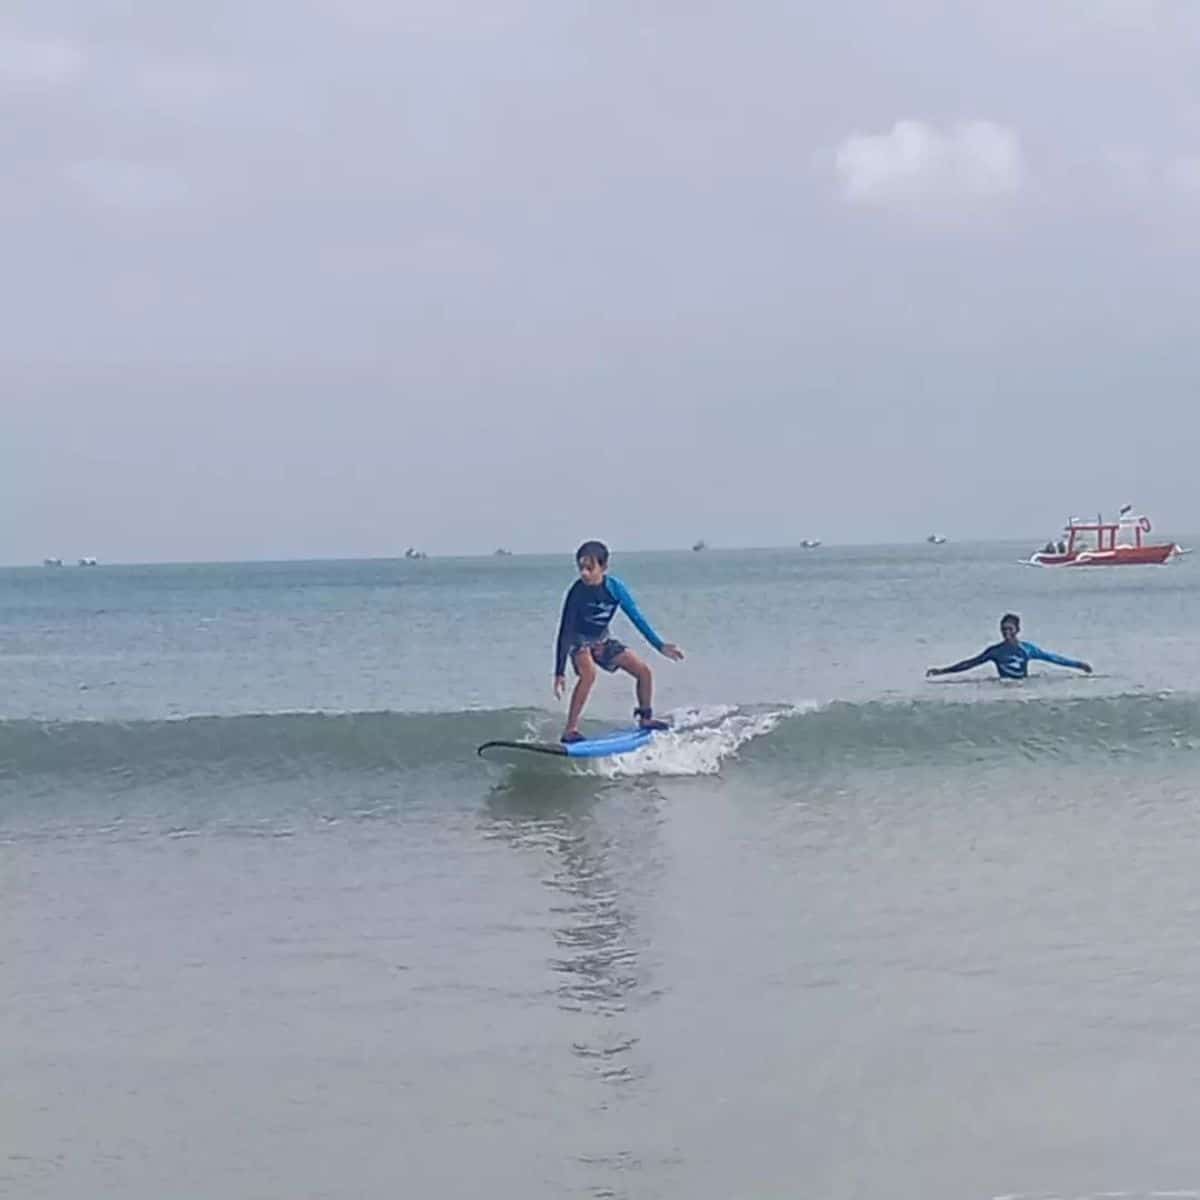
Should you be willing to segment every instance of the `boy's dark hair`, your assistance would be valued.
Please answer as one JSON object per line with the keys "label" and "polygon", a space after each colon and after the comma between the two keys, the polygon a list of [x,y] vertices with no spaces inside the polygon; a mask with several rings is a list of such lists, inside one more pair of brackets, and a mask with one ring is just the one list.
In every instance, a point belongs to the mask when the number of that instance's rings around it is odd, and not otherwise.
{"label": "boy's dark hair", "polygon": [[595,540],[589,540],[580,545],[576,552],[575,557],[577,563],[586,558],[590,558],[601,567],[606,567],[609,557],[609,551],[605,543]]}
{"label": "boy's dark hair", "polygon": [[1019,631],[1021,627],[1021,621],[1019,615],[1009,612],[1003,615],[1000,621],[1001,628],[1006,624],[1013,624]]}

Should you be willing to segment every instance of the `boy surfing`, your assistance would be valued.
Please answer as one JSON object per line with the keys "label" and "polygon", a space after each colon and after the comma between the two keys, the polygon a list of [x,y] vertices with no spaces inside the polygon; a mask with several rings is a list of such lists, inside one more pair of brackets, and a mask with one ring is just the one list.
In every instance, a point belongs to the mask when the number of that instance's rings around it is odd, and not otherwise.
{"label": "boy surfing", "polygon": [[568,714],[561,741],[567,744],[584,740],[577,726],[595,681],[597,667],[611,673],[621,669],[635,679],[637,707],[633,710],[641,728],[656,730],[668,728],[668,723],[654,718],[652,704],[653,679],[651,669],[635,654],[607,632],[617,609],[621,609],[656,651],[677,662],[685,657],[679,646],[663,640],[646,619],[623,582],[606,572],[610,553],[602,541],[586,541],[577,549],[576,558],[579,577],[566,594],[558,632],[553,686],[556,698],[561,698],[566,688],[565,666],[569,657],[578,678],[569,701]]}

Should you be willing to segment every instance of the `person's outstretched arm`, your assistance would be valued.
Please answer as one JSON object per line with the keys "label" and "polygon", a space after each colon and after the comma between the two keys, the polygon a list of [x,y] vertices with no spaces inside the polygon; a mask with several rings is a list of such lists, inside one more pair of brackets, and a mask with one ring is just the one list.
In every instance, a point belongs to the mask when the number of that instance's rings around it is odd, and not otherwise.
{"label": "person's outstretched arm", "polygon": [[988,647],[975,656],[945,667],[937,667],[929,668],[926,673],[926,677],[958,673],[969,670],[992,660],[992,647]]}
{"label": "person's outstretched arm", "polygon": [[665,642],[655,630],[641,611],[629,590],[621,581],[612,575],[608,575],[606,581],[611,592],[621,609],[648,642],[658,651],[675,660],[683,658],[682,651],[672,643]]}
{"label": "person's outstretched arm", "polygon": [[1092,674],[1092,668],[1090,664],[1084,661],[1074,659],[1047,651],[1030,642],[1023,642],[1024,647],[1029,658],[1083,671],[1088,674]]}

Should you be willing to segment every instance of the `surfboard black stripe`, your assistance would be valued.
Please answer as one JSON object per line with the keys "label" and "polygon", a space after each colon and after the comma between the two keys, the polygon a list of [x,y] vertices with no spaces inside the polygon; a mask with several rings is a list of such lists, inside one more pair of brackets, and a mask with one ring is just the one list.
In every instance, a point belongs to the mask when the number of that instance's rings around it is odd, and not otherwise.
{"label": "surfboard black stripe", "polygon": [[560,744],[521,742],[502,740],[495,740],[484,743],[477,748],[477,755],[482,757],[487,749],[509,749],[530,752],[559,757],[567,757],[567,750]]}

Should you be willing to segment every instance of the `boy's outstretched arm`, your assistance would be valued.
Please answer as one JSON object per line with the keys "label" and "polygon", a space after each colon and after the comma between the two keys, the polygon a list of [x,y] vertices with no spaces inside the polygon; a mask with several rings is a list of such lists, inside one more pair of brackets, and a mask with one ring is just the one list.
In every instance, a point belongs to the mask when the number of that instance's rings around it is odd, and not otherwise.
{"label": "boy's outstretched arm", "polygon": [[659,652],[676,661],[682,660],[684,656],[682,650],[673,643],[665,642],[657,633],[643,614],[626,586],[618,579],[610,574],[606,581],[621,609],[650,644]]}
{"label": "boy's outstretched arm", "polygon": [[1029,658],[1047,662],[1052,664],[1080,670],[1088,674],[1092,674],[1092,668],[1089,663],[1053,653],[1045,650],[1033,643],[1025,642],[1024,646]]}
{"label": "boy's outstretched arm", "polygon": [[990,647],[973,657],[945,667],[933,667],[926,670],[926,677],[945,675],[962,672],[973,668],[991,660],[991,649]]}

